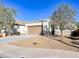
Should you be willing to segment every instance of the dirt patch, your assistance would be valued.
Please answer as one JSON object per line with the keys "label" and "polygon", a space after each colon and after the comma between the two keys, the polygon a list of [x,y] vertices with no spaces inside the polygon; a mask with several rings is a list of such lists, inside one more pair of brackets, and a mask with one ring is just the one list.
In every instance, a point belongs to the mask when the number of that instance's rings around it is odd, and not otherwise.
{"label": "dirt patch", "polygon": [[[21,47],[26,47],[39,48],[43,48],[56,49],[60,49],[74,51],[79,51],[79,49],[75,47],[70,46],[66,44],[65,44],[62,42],[55,40],[55,38],[49,38],[41,36],[37,36],[33,37],[29,39],[16,41],[17,42],[11,42],[7,44],[14,45]],[[63,39],[66,43],[70,41],[71,40]]]}

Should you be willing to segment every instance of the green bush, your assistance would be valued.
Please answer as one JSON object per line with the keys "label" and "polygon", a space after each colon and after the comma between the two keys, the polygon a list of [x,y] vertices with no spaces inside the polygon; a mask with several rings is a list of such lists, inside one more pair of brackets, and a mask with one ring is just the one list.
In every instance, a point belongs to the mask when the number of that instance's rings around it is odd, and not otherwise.
{"label": "green bush", "polygon": [[20,32],[16,32],[15,35],[20,35]]}

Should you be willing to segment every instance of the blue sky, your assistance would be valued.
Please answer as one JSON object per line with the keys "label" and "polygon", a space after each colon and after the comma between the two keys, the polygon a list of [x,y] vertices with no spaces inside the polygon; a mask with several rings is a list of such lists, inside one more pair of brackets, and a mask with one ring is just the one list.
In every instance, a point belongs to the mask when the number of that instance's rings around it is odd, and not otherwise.
{"label": "blue sky", "polygon": [[52,13],[59,5],[63,3],[66,4],[70,5],[70,7],[74,8],[76,10],[76,14],[75,18],[76,18],[78,22],[79,20],[79,0],[2,0],[4,5],[4,6],[15,9],[17,14],[16,19],[17,20],[24,20],[28,22],[29,21],[39,20],[40,18],[45,19],[46,19],[51,15],[51,11]]}

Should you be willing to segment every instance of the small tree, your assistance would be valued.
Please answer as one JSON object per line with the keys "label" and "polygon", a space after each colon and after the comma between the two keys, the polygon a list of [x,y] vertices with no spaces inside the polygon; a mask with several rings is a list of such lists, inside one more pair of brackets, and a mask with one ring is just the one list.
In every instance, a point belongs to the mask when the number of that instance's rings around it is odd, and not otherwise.
{"label": "small tree", "polygon": [[76,25],[79,29],[79,22],[76,22]]}
{"label": "small tree", "polygon": [[8,16],[6,17],[7,19],[6,18],[7,23],[5,24],[8,26],[6,26],[9,34],[12,34],[10,32],[12,31],[14,23],[15,23],[15,18],[16,14],[15,10],[11,9],[8,8],[7,11],[6,11]]}
{"label": "small tree", "polygon": [[53,14],[52,16],[51,14],[51,19],[50,17],[51,23],[52,23],[58,26],[59,26],[61,33],[61,38],[62,36],[62,31],[66,24],[72,23],[74,18],[75,14],[74,10],[72,9],[67,5],[63,4],[64,5],[61,5],[57,8]]}
{"label": "small tree", "polygon": [[9,33],[12,28],[15,21],[15,16],[16,14],[14,10],[9,8],[6,8],[2,6],[0,6],[0,22],[2,26],[1,28],[5,27],[3,28],[5,28],[5,32],[8,30]]}

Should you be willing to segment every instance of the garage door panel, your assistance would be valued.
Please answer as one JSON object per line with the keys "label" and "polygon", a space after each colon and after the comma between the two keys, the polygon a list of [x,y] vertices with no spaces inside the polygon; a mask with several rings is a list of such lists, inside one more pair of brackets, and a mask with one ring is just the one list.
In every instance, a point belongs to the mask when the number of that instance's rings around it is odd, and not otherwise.
{"label": "garage door panel", "polygon": [[28,29],[28,34],[33,35],[39,35],[41,32],[41,26],[29,26]]}

